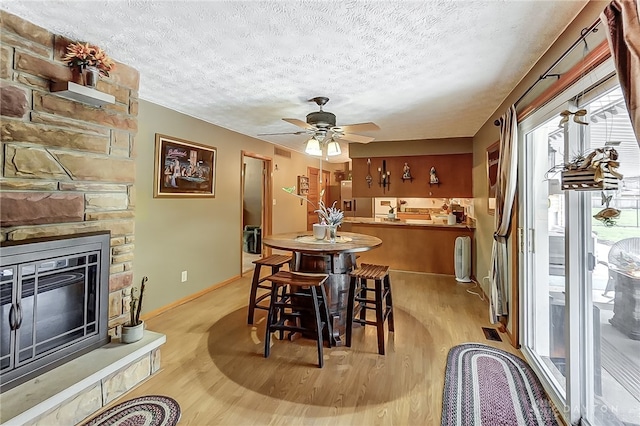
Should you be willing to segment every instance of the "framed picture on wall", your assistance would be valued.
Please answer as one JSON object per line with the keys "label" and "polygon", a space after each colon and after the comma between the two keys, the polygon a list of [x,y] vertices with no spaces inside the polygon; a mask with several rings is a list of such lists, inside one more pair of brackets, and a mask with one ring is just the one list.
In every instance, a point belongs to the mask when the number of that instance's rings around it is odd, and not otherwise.
{"label": "framed picture on wall", "polygon": [[217,148],[161,134],[156,134],[155,142],[154,193],[154,198],[167,197],[181,198],[194,197],[215,197],[216,156]]}
{"label": "framed picture on wall", "polygon": [[487,165],[488,194],[488,214],[495,214],[496,193],[496,189],[498,170],[498,162],[500,154],[499,151],[501,142],[497,141],[487,148],[487,157],[486,161]]}

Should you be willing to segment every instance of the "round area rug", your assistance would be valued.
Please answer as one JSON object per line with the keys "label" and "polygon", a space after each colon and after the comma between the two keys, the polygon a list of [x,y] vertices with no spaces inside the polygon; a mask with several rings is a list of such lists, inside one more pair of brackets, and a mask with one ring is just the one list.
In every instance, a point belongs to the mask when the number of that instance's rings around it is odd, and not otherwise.
{"label": "round area rug", "polygon": [[177,424],[180,418],[181,413],[179,404],[173,399],[169,397],[157,395],[151,395],[137,398],[118,404],[104,412],[87,423],[83,426],[173,426]]}

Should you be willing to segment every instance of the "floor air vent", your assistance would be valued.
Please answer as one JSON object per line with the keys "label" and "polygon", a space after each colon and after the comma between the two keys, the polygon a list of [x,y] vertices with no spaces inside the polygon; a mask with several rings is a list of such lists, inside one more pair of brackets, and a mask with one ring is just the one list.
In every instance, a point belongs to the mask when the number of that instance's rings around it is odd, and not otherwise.
{"label": "floor air vent", "polygon": [[498,341],[502,341],[497,330],[493,328],[482,327],[483,332],[487,340]]}

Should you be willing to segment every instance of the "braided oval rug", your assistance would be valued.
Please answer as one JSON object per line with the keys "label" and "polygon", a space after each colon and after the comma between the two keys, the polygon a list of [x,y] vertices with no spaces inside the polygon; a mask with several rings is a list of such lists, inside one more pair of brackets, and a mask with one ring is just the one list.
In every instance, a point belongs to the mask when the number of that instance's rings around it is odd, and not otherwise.
{"label": "braided oval rug", "polygon": [[84,426],[172,426],[177,424],[181,415],[180,407],[176,400],[167,396],[151,395],[132,399],[116,405],[107,410],[83,425]]}
{"label": "braided oval rug", "polygon": [[554,408],[535,374],[525,362],[516,356],[490,346],[479,344],[463,344],[452,348],[448,354],[443,399],[442,426],[526,426],[530,425],[543,426],[559,425],[554,412]]}

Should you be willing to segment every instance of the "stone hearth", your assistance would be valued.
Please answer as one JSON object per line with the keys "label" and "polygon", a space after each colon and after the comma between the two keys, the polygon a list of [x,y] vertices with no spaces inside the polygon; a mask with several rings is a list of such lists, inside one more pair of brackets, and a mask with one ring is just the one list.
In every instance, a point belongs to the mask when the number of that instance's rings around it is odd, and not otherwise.
{"label": "stone hearth", "polygon": [[141,341],[131,344],[122,344],[117,340],[37,377],[0,395],[0,423],[4,425],[32,425],[49,426],[54,424],[65,425],[77,424],[97,412],[158,371],[160,367],[160,346],[167,340],[165,335],[145,330],[145,336]]}

